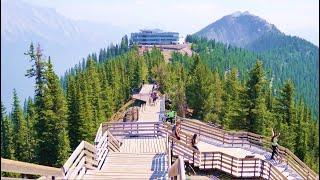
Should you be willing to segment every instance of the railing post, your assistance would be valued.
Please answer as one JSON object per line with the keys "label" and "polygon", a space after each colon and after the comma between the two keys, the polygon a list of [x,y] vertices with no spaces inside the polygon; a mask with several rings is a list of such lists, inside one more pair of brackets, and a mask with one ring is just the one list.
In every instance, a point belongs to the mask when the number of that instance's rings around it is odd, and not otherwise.
{"label": "railing post", "polygon": [[212,152],[212,170],[213,168],[214,156],[214,152]]}
{"label": "railing post", "polygon": [[224,144],[225,132],[223,132],[223,144]]}
{"label": "railing post", "polygon": [[194,157],[195,153],[193,149],[193,167],[195,165],[194,162]]}
{"label": "railing post", "polygon": [[264,178],[263,177],[263,173],[264,167],[264,160],[262,160],[261,168],[259,169],[261,169],[260,173],[260,177]]}
{"label": "railing post", "polygon": [[255,158],[254,169],[254,176],[255,178],[256,166],[256,160]]}
{"label": "railing post", "polygon": [[241,173],[241,179],[243,175],[243,159],[240,160],[242,160]]}
{"label": "railing post", "polygon": [[206,158],[206,153],[204,153],[204,168],[205,170]]}
{"label": "railing post", "polygon": [[233,157],[230,159],[232,160],[231,163],[231,176],[233,172]]}
{"label": "railing post", "polygon": [[222,153],[220,153],[220,158],[221,156],[220,161],[220,170],[222,170]]}
{"label": "railing post", "polygon": [[247,133],[247,140],[249,143],[250,149],[251,147],[251,143],[248,139],[249,139],[248,131]]}
{"label": "railing post", "polygon": [[271,167],[272,166],[270,162],[269,165],[269,170],[268,179],[270,179]]}
{"label": "railing post", "polygon": [[244,138],[242,136],[241,140],[242,138],[242,148],[244,145]]}
{"label": "railing post", "polygon": [[233,148],[234,138],[234,133],[232,133],[232,146]]}

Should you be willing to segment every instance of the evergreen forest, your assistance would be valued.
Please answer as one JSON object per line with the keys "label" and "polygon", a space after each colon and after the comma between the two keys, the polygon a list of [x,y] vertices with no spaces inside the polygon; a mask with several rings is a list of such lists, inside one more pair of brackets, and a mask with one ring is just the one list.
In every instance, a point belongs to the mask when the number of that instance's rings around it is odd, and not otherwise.
{"label": "evergreen forest", "polygon": [[244,130],[271,137],[271,127],[281,134],[278,141],[280,145],[288,148],[311,168],[318,173],[319,165],[319,122],[309,101],[302,98],[300,90],[305,84],[297,84],[294,74],[299,73],[300,77],[304,77],[303,72],[289,72],[279,81],[274,80],[273,74],[277,77],[278,73],[272,62],[268,62],[268,56],[256,54],[249,51],[224,45],[213,41],[209,41],[192,36],[188,36],[187,40],[192,43],[192,48],[195,53],[191,57],[178,53],[173,53],[171,62],[167,63],[159,49],[154,48],[140,56],[136,46],[128,48],[128,39],[125,35],[119,45],[111,45],[106,49],[101,49],[98,55],[93,53],[77,65],[69,70],[60,79],[54,71],[50,57],[44,58],[40,45],[31,44],[26,53],[26,59],[30,61],[30,67],[26,71],[26,78],[35,78],[35,90],[34,97],[30,97],[22,104],[17,93],[13,90],[12,110],[6,110],[1,102],[1,157],[5,158],[57,167],[61,167],[82,140],[92,143],[100,123],[107,121],[119,108],[129,100],[133,88],[138,88],[143,80],[150,83],[153,79],[159,84],[161,92],[166,94],[172,101],[172,107],[181,116],[189,116],[186,109],[192,109],[192,117],[203,121],[217,124],[228,130]]}

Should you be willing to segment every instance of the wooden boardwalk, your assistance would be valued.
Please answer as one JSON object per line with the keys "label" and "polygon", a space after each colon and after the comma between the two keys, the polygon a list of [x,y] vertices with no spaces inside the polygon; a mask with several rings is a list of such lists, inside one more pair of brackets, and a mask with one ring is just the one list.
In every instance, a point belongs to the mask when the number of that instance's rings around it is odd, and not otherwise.
{"label": "wooden boardwalk", "polygon": [[139,116],[138,122],[156,122],[160,121],[161,114],[164,113],[164,99],[163,97],[159,97],[155,102],[155,103],[150,102],[150,95],[152,91],[153,84],[146,84],[144,85],[143,85],[139,93],[139,94],[132,95],[134,99],[138,99],[143,101],[146,102],[146,103],[142,105],[139,110]]}
{"label": "wooden boardwalk", "polygon": [[88,170],[83,179],[149,179],[168,179],[167,175],[168,165],[168,158],[166,152],[166,138],[154,137],[155,138],[147,137],[142,137],[138,138],[127,138],[122,139],[122,145],[120,148],[120,152],[110,152],[107,158],[105,163],[100,170]]}
{"label": "wooden boardwalk", "polygon": [[120,152],[135,153],[165,153],[166,151],[166,138],[158,137],[160,138],[154,137],[138,137],[136,138],[128,138],[122,139],[123,144],[120,148]]}

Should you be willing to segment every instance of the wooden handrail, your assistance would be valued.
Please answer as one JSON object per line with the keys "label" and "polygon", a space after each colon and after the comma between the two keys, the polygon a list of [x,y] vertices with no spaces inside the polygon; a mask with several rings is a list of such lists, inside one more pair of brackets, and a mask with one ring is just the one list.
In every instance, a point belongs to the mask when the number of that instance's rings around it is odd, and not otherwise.
{"label": "wooden handrail", "polygon": [[177,158],[173,165],[169,168],[168,172],[169,178],[174,177],[178,177],[176,178],[180,180],[184,180],[186,179],[185,174],[184,161],[182,157],[183,156],[178,156],[178,160]]}
{"label": "wooden handrail", "polygon": [[165,137],[165,132],[161,130],[163,129],[163,124],[160,122],[123,122],[119,123],[102,123],[102,131],[108,131],[113,134],[111,135],[114,137],[134,136],[138,136],[142,137],[147,136],[161,136]]}
{"label": "wooden handrail", "polygon": [[98,161],[97,163],[95,155],[96,153],[96,148],[91,144],[85,141],[82,141],[74,151],[68,159],[63,166],[64,178],[69,179],[81,178],[85,173],[87,168],[91,169],[95,169],[98,165]]}
{"label": "wooden handrail", "polygon": [[122,118],[123,118],[123,114],[124,112],[127,108],[129,106],[135,101],[134,99],[130,99],[127,103],[122,106],[117,112],[113,114],[109,120],[109,122],[113,122],[117,121]]}
{"label": "wooden handrail", "polygon": [[[222,152],[218,151],[219,152],[201,152],[201,159],[202,163],[200,167],[204,169],[219,169],[232,175],[238,177],[246,177],[250,178],[255,177],[262,177],[266,176],[270,173],[273,173],[272,177],[274,177],[270,179],[287,179],[281,172],[267,161],[259,159],[260,158],[239,158],[226,154]],[[266,171],[263,170],[266,169]],[[219,157],[217,158],[214,157]]]}
{"label": "wooden handrail", "polygon": [[[205,123],[201,122],[197,120],[190,120],[192,119],[177,117],[182,120],[182,127],[185,126],[188,130],[193,129],[193,132],[201,132],[201,136],[207,136],[211,138],[224,143],[224,144],[233,146],[236,145],[244,145],[244,144],[252,146],[256,146],[264,149],[268,151],[271,151],[270,147],[271,143],[269,137],[264,136],[249,132],[232,132],[217,128],[216,128]],[[279,154],[281,154],[285,159],[290,166],[304,178],[309,179],[318,179],[318,175],[289,150],[281,146],[278,146],[279,150]],[[187,125],[191,123],[193,125]]]}
{"label": "wooden handrail", "polygon": [[57,168],[30,163],[18,161],[7,159],[1,157],[1,171],[4,172],[8,172],[24,174],[35,175],[39,175],[49,177],[60,178],[65,177],[61,168]]}

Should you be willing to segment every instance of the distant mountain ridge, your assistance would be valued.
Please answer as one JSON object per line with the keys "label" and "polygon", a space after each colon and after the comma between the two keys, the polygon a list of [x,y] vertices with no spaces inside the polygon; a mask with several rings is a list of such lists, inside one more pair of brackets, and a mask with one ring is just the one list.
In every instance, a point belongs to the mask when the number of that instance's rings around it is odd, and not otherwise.
{"label": "distant mountain ridge", "polygon": [[282,34],[274,25],[269,23],[265,20],[257,16],[253,15],[247,11],[245,12],[236,12],[230,15],[225,16],[209,25],[199,31],[195,33],[195,35],[206,38],[211,40],[215,39],[217,41],[232,45],[239,47],[245,47],[249,44],[253,42],[263,35],[267,33],[273,33]]}
{"label": "distant mountain ridge", "polygon": [[118,42],[127,30],[107,24],[101,24],[92,22],[72,20],[58,13],[55,9],[42,7],[27,3],[21,0],[5,0],[1,2],[1,73],[2,77],[1,82],[1,96],[6,107],[10,108],[12,91],[15,87],[22,102],[27,96],[33,96],[33,81],[24,76],[27,70],[31,65],[28,59],[24,54],[32,41],[36,46],[39,42],[46,58],[50,55],[56,71],[61,76],[68,68],[72,67],[80,61],[90,53],[95,52],[99,52],[99,49],[107,46],[112,42]]}

